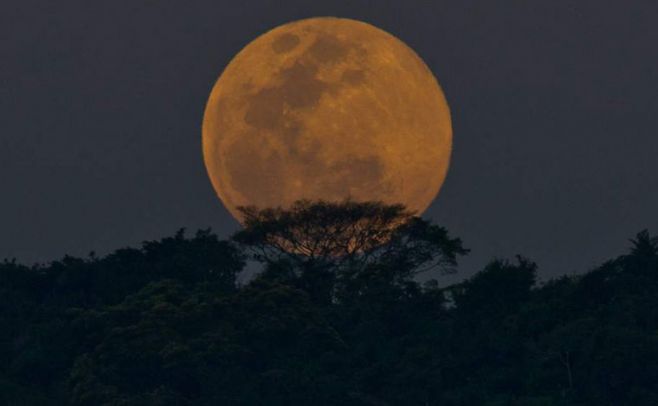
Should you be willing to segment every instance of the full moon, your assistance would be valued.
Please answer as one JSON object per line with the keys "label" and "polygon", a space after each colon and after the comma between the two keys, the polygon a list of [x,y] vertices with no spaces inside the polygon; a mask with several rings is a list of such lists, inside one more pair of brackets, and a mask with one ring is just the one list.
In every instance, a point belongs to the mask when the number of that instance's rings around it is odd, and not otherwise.
{"label": "full moon", "polygon": [[428,67],[413,50],[391,34],[366,23],[349,19],[323,17],[302,20],[279,26],[257,38],[238,53],[225,69],[214,86],[207,102],[202,128],[204,161],[213,187],[226,207],[237,220],[242,221],[239,206],[287,207],[299,199],[333,201],[380,201],[390,204],[403,204],[420,215],[440,191],[448,169],[452,145],[452,129],[449,108],[439,84]]}

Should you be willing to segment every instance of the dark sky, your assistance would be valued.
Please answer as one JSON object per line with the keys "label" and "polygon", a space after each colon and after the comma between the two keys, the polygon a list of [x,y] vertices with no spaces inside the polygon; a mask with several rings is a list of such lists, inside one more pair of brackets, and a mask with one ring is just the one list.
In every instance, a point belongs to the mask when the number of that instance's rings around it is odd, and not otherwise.
{"label": "dark sky", "polygon": [[53,260],[66,254],[85,255],[93,249],[99,253],[172,234],[179,228],[212,227],[223,237],[238,228],[215,196],[202,163],[200,126],[206,99],[221,70],[242,47],[269,28],[300,18],[329,15],[363,20],[394,34],[418,52],[439,79],[452,110],[454,130],[452,165],[442,192],[425,214],[463,239],[473,252],[460,271],[465,277],[493,256],[506,257],[521,253],[539,262],[542,277],[583,271],[627,248],[627,239],[644,227],[658,232],[658,4],[655,0],[433,1],[300,1],[48,1],[5,0],[0,7],[0,254],[27,262]]}

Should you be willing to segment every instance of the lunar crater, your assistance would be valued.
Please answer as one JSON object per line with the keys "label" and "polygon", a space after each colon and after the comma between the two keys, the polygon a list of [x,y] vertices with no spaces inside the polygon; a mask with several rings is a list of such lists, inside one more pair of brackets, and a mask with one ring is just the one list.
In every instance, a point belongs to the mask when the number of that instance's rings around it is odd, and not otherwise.
{"label": "lunar crater", "polygon": [[298,36],[290,33],[285,33],[275,38],[272,44],[272,48],[274,52],[279,54],[289,52],[296,48],[299,44],[300,40]]}
{"label": "lunar crater", "polygon": [[315,41],[307,50],[307,56],[321,64],[333,64],[345,58],[351,49],[351,46],[347,45],[342,41],[335,37],[324,33],[320,33]]}
{"label": "lunar crater", "polygon": [[366,82],[366,75],[365,70],[361,69],[346,69],[341,76],[341,82],[344,82],[345,84],[354,86],[356,85],[360,85]]}

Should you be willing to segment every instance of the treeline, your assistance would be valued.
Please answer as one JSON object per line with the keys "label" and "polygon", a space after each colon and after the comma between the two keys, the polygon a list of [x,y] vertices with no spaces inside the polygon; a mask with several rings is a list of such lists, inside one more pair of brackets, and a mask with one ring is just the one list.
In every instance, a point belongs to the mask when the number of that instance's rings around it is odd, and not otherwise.
{"label": "treeline", "polygon": [[[629,252],[585,273],[537,284],[535,263],[521,257],[508,261],[495,260],[465,282],[442,289],[436,280],[420,284],[415,276],[428,268],[450,273],[467,250],[442,228],[410,215],[398,206],[347,203],[339,205],[304,202],[289,211],[244,209],[246,228],[225,242],[206,230],[187,237],[183,231],[163,240],[144,243],[141,248],[121,249],[105,257],[65,258],[50,264],[28,267],[8,260],[0,264],[0,405],[469,405],[658,405],[658,239],[642,231],[631,242]],[[262,271],[245,285],[236,283],[249,258],[260,261]]]}

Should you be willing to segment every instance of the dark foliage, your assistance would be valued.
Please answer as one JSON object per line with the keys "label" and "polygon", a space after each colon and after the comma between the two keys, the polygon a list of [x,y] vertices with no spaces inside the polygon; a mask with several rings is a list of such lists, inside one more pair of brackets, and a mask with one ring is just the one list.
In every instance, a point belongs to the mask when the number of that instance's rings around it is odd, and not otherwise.
{"label": "dark foliage", "polygon": [[[535,264],[521,256],[510,262],[497,259],[465,282],[442,289],[435,280],[420,284],[414,277],[428,267],[450,271],[467,251],[443,229],[412,216],[401,207],[346,202],[342,205],[302,202],[291,211],[251,209],[245,229],[229,241],[221,241],[207,230],[187,238],[182,231],[170,238],[146,243],[139,249],[121,249],[105,257],[65,258],[52,264],[27,267],[8,260],[0,264],[0,405],[483,405],[656,405],[658,396],[658,240],[645,231],[633,238],[630,251],[586,273],[537,284]],[[249,254],[263,262],[263,271],[243,286],[235,281]]]}

